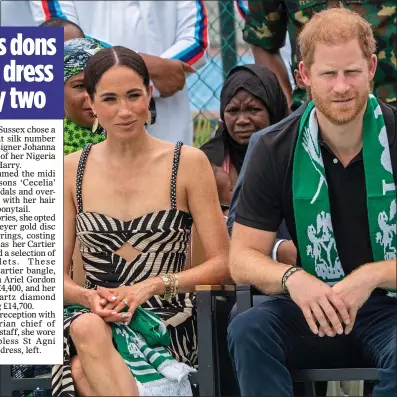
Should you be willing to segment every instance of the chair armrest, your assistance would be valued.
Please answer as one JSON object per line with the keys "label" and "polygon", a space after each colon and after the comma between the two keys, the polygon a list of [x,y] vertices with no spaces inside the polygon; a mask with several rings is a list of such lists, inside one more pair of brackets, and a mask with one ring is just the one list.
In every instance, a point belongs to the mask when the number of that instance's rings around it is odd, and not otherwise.
{"label": "chair armrest", "polygon": [[245,291],[251,291],[252,286],[249,284],[237,284],[236,287],[236,292]]}
{"label": "chair armrest", "polygon": [[334,369],[313,369],[295,370],[291,371],[292,380],[295,382],[309,382],[332,381],[344,381],[367,380],[379,380],[379,376],[378,372],[376,368],[338,368]]}
{"label": "chair armrest", "polygon": [[198,291],[216,291],[223,290],[223,286],[221,285],[196,285],[195,290]]}
{"label": "chair armrest", "polygon": [[12,378],[11,367],[10,365],[4,365],[0,367],[0,396],[11,396],[13,391],[28,390],[34,390],[38,388],[46,390],[51,390],[51,374],[40,375],[39,377],[29,378]]}
{"label": "chair armrest", "polygon": [[234,285],[196,285],[195,290],[196,294],[204,292],[208,292],[212,296],[232,296],[234,295],[236,290],[236,286]]}

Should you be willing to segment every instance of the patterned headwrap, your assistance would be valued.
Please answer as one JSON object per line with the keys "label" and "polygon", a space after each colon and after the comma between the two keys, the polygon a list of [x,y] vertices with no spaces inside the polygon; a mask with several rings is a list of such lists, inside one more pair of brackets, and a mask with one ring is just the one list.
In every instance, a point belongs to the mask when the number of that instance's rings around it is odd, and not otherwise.
{"label": "patterned headwrap", "polygon": [[90,38],[77,38],[64,42],[64,83],[71,77],[83,71],[87,65],[89,58],[96,54],[96,53],[104,48],[101,43],[94,39]]}

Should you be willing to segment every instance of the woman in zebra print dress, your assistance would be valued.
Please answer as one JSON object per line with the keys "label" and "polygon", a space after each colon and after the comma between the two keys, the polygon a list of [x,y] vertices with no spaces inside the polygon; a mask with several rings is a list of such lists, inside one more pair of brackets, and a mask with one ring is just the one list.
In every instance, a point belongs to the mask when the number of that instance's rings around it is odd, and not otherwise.
{"label": "woman in zebra print dress", "polygon": [[[139,388],[129,369],[114,346],[108,322],[129,322],[131,317],[119,312],[129,305],[129,314],[138,306],[154,311],[166,325],[171,337],[171,343],[168,349],[175,359],[191,366],[197,365],[197,345],[195,321],[194,286],[201,284],[222,284],[228,279],[228,236],[220,207],[211,166],[203,153],[194,148],[164,142],[149,135],[144,126],[148,121],[148,107],[152,91],[146,66],[139,54],[122,47],[113,47],[99,52],[89,60],[85,73],[85,85],[89,102],[101,125],[107,132],[107,140],[65,157],[64,214],[64,268],[65,274],[64,297],[66,306],[78,304],[89,308],[91,313],[80,311],[64,318],[64,365],[53,368],[53,396],[75,395],[76,391],[81,395],[151,395],[150,386],[146,389]],[[208,259],[197,267],[184,269],[193,220]],[[76,235],[80,242],[85,274],[85,288],[78,286],[69,276],[71,259]],[[170,303],[161,298],[165,292],[165,283],[160,276],[176,273],[179,285],[177,293]]]}

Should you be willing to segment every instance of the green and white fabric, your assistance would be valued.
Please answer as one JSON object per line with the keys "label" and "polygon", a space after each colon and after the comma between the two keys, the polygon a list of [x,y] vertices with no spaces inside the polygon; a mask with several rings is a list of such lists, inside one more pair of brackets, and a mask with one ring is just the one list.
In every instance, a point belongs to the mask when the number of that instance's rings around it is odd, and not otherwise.
{"label": "green and white fabric", "polygon": [[79,126],[75,123],[65,117],[64,120],[64,155],[67,155],[83,149],[87,144],[91,143],[95,144],[104,141],[106,138],[106,134],[104,130],[99,126],[95,132],[92,132],[91,129]]}
{"label": "green and white fabric", "polygon": [[89,59],[98,52],[104,48],[101,43],[97,40],[92,38],[76,38],[65,42],[64,47],[64,83],[71,77],[83,71],[86,67]]}
{"label": "green and white fabric", "polygon": [[[299,251],[303,268],[323,281],[333,285],[345,276],[338,253],[333,231],[327,182],[319,142],[319,134],[314,101],[310,102],[301,118],[295,151],[293,167],[293,202]],[[367,207],[371,244],[374,261],[382,261],[396,258],[396,189],[394,181],[387,133],[381,108],[376,98],[371,94],[368,100],[363,122],[363,156],[367,197]]]}
{"label": "green and white fabric", "polygon": [[[138,385],[139,396],[157,395],[182,396],[187,396],[192,394],[188,374],[197,371],[186,364],[176,361],[168,352],[165,347],[169,346],[171,342],[168,332],[164,324],[158,316],[148,310],[143,309],[140,307],[135,311],[131,321],[128,326],[121,323],[109,323],[112,329],[113,340],[119,353],[129,368]],[[90,310],[81,306],[75,305],[64,308],[66,316],[70,316],[77,312],[82,313],[82,311],[90,312]]]}

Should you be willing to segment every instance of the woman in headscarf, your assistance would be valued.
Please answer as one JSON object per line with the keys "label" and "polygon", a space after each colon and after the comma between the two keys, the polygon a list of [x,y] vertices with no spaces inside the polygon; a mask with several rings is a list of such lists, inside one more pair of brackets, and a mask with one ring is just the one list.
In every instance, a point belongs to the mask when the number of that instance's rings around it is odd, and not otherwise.
{"label": "woman in headscarf", "polygon": [[86,91],[84,85],[84,70],[90,57],[104,48],[97,40],[86,38],[77,38],[65,42],[64,47],[64,106],[65,110],[64,127],[64,154],[66,155],[84,148],[87,143],[98,143],[104,140],[106,137],[104,130],[98,125],[92,111],[85,97]]}
{"label": "woman in headscarf", "polygon": [[220,104],[220,123],[213,139],[206,143],[201,148],[209,159],[218,175],[227,173],[230,180],[230,190],[234,187],[241,169],[251,135],[256,132],[280,121],[288,115],[288,108],[286,99],[275,75],[268,68],[258,65],[246,65],[233,68],[225,80],[221,93]]}

